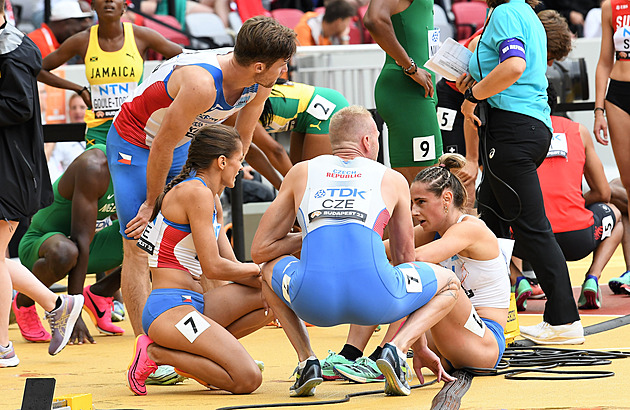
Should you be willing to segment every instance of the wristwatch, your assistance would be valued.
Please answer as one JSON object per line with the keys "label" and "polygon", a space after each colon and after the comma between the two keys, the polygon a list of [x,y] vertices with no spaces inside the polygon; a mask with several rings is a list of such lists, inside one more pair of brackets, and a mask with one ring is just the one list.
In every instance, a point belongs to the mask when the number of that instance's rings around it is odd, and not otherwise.
{"label": "wristwatch", "polygon": [[466,89],[464,93],[464,98],[469,101],[476,104],[482,101],[475,98],[472,91],[473,87],[470,87]]}

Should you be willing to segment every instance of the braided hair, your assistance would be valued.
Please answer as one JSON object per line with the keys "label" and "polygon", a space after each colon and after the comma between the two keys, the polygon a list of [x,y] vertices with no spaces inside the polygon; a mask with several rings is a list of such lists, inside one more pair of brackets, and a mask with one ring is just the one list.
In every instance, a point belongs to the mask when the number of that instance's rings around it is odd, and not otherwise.
{"label": "braided hair", "polygon": [[181,172],[166,185],[163,192],[157,197],[150,220],[153,221],[160,212],[164,196],[175,186],[200,170],[208,168],[214,160],[221,156],[230,157],[242,144],[239,134],[234,128],[220,124],[215,124],[202,127],[196,131],[189,148],[187,161],[183,167]]}
{"label": "braided hair", "polygon": [[427,185],[427,190],[433,193],[437,196],[440,197],[445,189],[450,189],[453,194],[453,204],[459,209],[463,210],[466,206],[468,200],[467,193],[459,177],[451,171],[461,169],[466,163],[465,158],[459,154],[444,154],[439,159],[439,165],[423,169],[420,173],[417,174],[412,183],[419,182],[423,183]]}

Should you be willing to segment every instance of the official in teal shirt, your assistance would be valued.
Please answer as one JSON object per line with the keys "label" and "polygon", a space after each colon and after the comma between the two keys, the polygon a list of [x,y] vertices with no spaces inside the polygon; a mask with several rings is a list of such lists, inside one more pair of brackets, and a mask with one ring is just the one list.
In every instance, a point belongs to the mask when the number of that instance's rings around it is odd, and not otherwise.
{"label": "official in teal shirt", "polygon": [[[497,237],[516,239],[512,254],[530,262],[547,298],[542,323],[534,326],[524,326],[520,328],[521,335],[537,343],[579,344],[584,342],[584,332],[573,296],[567,266],[562,252],[556,241],[545,213],[541,190],[536,170],[545,158],[552,137],[550,113],[545,94],[548,83],[546,78],[547,42],[545,29],[533,10],[539,0],[485,0],[491,11],[477,48],[470,61],[469,75],[464,75],[456,81],[465,98],[461,109],[468,123],[479,127],[479,152],[482,159],[484,176],[477,197],[481,218]],[[476,107],[488,109],[475,111]]]}

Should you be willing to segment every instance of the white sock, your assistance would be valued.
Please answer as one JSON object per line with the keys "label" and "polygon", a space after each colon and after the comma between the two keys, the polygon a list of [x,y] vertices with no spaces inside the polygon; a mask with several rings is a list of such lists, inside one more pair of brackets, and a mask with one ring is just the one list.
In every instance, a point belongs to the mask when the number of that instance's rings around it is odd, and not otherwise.
{"label": "white sock", "polygon": [[310,357],[305,360],[306,361],[299,362],[298,367],[298,369],[303,370],[305,366],[307,361],[310,360],[314,360],[318,359],[314,356],[310,356]]}
{"label": "white sock", "polygon": [[389,342],[389,344],[395,347],[398,354],[400,358],[406,359],[407,355],[394,344],[395,343]]}
{"label": "white sock", "polygon": [[4,352],[11,350],[12,345],[10,341],[9,343],[6,347],[1,345],[0,343],[0,350],[2,351],[6,351]]}

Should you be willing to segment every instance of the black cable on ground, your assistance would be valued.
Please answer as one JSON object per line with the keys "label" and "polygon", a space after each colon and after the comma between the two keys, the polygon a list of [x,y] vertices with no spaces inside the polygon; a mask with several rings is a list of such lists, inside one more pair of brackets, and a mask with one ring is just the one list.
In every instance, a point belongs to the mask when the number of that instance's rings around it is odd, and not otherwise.
{"label": "black cable on ground", "polygon": [[[475,376],[489,376],[504,375],[506,379],[521,380],[575,380],[600,378],[614,376],[614,372],[599,370],[551,370],[557,367],[564,367],[569,366],[573,367],[584,366],[607,365],[614,359],[630,357],[630,352],[589,350],[585,349],[572,349],[541,347],[529,347],[518,346],[507,348],[500,363],[496,369],[472,368],[463,369]],[[526,373],[536,373],[547,374],[547,376],[522,376]]]}
{"label": "black cable on ground", "polygon": [[[223,407],[216,409],[219,410],[253,409],[264,408],[289,407],[300,406],[305,406],[326,405],[344,403],[350,401],[351,398],[356,397],[379,394],[384,394],[384,389],[380,389],[376,390],[373,390],[346,394],[342,399],[315,401],[302,401],[296,398],[296,401],[281,403],[272,403],[251,405],[231,406]],[[410,389],[415,389],[431,385],[437,382],[437,380],[433,380],[433,381],[422,384],[411,386]]]}

